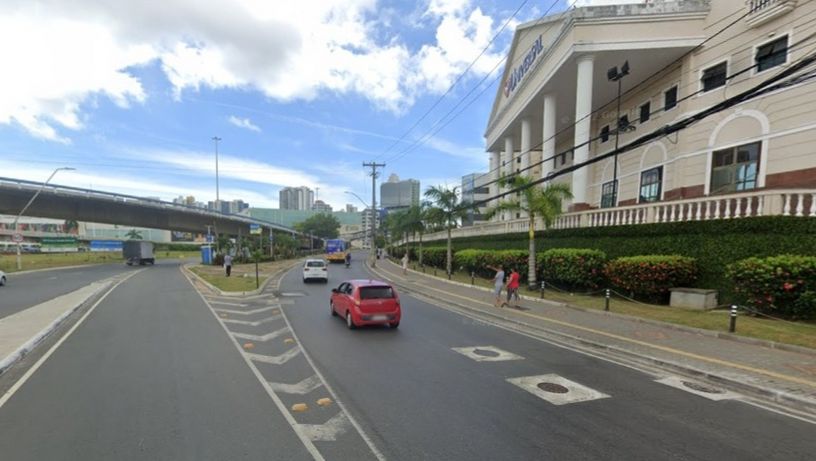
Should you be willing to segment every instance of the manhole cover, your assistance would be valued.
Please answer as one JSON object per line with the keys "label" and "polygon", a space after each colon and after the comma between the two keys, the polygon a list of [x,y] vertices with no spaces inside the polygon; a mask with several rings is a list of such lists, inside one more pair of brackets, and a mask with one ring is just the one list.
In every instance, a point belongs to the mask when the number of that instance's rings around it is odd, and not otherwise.
{"label": "manhole cover", "polygon": [[473,352],[474,353],[481,356],[490,357],[497,357],[501,355],[498,352],[490,350],[484,349],[474,349]]}
{"label": "manhole cover", "polygon": [[538,388],[546,392],[561,394],[568,393],[569,389],[562,385],[550,382],[542,382],[536,385]]}
{"label": "manhole cover", "polygon": [[698,383],[692,382],[682,381],[683,385],[693,390],[700,392],[715,394],[721,394],[725,392],[723,390],[707,386]]}

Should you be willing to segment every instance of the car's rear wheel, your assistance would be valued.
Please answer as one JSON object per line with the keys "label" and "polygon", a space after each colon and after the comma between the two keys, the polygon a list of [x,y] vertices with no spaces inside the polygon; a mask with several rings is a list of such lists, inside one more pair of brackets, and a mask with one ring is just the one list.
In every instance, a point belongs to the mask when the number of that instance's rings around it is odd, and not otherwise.
{"label": "car's rear wheel", "polygon": [[330,301],[330,306],[331,314],[332,316],[336,316],[338,315],[336,311],[335,310],[333,302]]}
{"label": "car's rear wheel", "polygon": [[4,286],[6,283],[6,279],[7,278],[3,277],[1,278],[0,279],[0,286]]}
{"label": "car's rear wheel", "polygon": [[397,329],[399,326],[399,322],[394,322],[389,324],[390,328],[395,329]]}
{"label": "car's rear wheel", "polygon": [[355,325],[352,317],[350,312],[348,310],[346,313],[346,323],[348,328],[352,330],[356,328],[356,325]]}

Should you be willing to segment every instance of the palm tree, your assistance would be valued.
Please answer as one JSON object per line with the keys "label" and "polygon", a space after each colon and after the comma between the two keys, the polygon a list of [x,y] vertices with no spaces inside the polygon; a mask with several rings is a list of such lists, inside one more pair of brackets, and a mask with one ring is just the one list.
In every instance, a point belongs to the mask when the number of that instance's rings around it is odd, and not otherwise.
{"label": "palm tree", "polygon": [[431,186],[424,194],[430,203],[425,217],[429,221],[445,228],[447,232],[446,270],[448,274],[452,274],[452,254],[451,229],[457,226],[459,221],[467,217],[469,212],[473,207],[468,201],[458,202],[457,193],[457,187],[449,188],[438,186]]}
{"label": "palm tree", "polygon": [[485,218],[489,219],[501,211],[522,211],[528,214],[529,223],[528,285],[533,289],[536,285],[535,221],[537,217],[542,218],[545,229],[551,226],[556,218],[562,213],[562,204],[563,200],[572,198],[569,186],[562,183],[549,183],[545,188],[535,187],[531,178],[527,176],[515,175],[513,176],[500,178],[497,184],[501,187],[509,187],[513,189],[521,189],[522,201],[516,198],[504,200],[487,211]]}
{"label": "palm tree", "polygon": [[133,240],[140,240],[143,238],[141,233],[135,229],[131,229],[125,236]]}
{"label": "palm tree", "polygon": [[422,253],[422,238],[426,229],[427,211],[430,205],[426,202],[421,202],[420,204],[412,206],[403,212],[400,221],[401,228],[405,235],[410,235],[414,237],[419,233],[418,261],[421,266],[423,258]]}

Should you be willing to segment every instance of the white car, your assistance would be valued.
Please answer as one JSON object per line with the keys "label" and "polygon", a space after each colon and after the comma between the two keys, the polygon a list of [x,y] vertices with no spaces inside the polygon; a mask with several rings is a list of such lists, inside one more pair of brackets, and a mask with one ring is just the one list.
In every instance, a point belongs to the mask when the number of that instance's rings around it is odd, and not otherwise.
{"label": "white car", "polygon": [[6,283],[6,276],[4,272],[2,271],[0,271],[0,286],[4,286]]}
{"label": "white car", "polygon": [[328,266],[326,261],[321,259],[308,259],[303,266],[303,282],[305,283],[313,279],[319,279],[324,282],[328,282]]}

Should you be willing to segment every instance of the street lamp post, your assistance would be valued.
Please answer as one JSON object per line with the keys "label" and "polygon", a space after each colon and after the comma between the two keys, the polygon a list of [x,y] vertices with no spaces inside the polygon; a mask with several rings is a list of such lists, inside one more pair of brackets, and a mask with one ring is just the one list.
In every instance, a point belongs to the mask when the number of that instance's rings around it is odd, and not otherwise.
{"label": "street lamp post", "polygon": [[617,108],[615,138],[615,152],[613,162],[613,185],[614,195],[613,206],[617,206],[619,189],[617,176],[618,170],[618,161],[619,135],[621,130],[629,127],[628,116],[624,124],[621,120],[621,101],[622,79],[629,74],[629,64],[627,59],[619,70],[617,66],[613,67],[608,70],[607,75],[609,81],[617,82]]}
{"label": "street lamp post", "polygon": [[353,195],[356,198],[367,208],[365,209],[370,209],[372,213],[372,225],[369,226],[370,241],[370,245],[373,249],[374,245],[374,238],[375,234],[374,219],[376,219],[376,211],[365,202],[360,196],[353,192],[349,191],[343,191],[347,194]]}
{"label": "street lamp post", "polygon": [[[17,225],[20,218],[31,205],[55,175],[60,171],[70,171],[75,170],[75,168],[67,167],[59,167],[61,168],[56,168],[27,203],[16,217],[12,225],[14,229],[15,233],[17,233]],[[18,242],[17,246],[16,263],[18,271],[22,269],[21,256],[21,242]]]}

